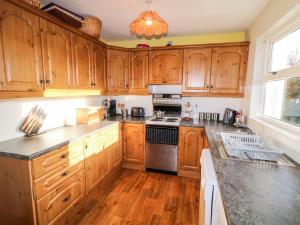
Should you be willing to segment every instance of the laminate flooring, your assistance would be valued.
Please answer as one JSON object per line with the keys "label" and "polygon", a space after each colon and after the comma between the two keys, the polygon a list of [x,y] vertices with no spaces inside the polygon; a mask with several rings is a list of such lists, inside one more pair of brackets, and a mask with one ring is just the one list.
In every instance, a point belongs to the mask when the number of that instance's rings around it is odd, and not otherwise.
{"label": "laminate flooring", "polygon": [[99,200],[87,211],[81,215],[80,219],[77,219],[76,224],[81,225],[198,225],[199,201],[199,180],[163,174],[124,169],[121,175],[116,181],[113,186],[110,193],[103,198]]}

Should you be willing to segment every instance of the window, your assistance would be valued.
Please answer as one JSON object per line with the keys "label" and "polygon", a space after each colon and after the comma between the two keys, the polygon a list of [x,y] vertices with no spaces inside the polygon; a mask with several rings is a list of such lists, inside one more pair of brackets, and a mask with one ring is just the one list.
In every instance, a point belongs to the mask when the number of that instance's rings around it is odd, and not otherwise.
{"label": "window", "polygon": [[269,66],[266,71],[267,71],[265,78],[265,91],[264,112],[264,116],[270,117],[287,123],[295,125],[300,127],[300,27],[294,29],[289,33],[276,40],[270,42]]}

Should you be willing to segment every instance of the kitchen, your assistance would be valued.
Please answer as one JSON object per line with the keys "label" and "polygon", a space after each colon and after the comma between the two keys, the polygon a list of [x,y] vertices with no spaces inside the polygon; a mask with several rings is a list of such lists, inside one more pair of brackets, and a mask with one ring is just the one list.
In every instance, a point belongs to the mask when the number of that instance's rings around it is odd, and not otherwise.
{"label": "kitchen", "polygon": [[288,225],[300,224],[300,112],[299,108],[300,96],[299,74],[300,66],[300,0],[286,0],[222,1],[192,0],[183,2],[179,0],[114,1],[18,0],[0,0],[0,158],[0,225],[85,224],[183,224],[216,225],[265,224]]}

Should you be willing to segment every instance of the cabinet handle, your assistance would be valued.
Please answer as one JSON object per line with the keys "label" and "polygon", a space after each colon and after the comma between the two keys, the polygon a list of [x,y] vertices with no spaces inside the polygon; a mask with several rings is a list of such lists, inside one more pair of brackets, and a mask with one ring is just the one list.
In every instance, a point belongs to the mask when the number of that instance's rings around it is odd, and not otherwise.
{"label": "cabinet handle", "polygon": [[71,194],[70,194],[64,198],[63,201],[64,202],[66,202],[70,200]]}
{"label": "cabinet handle", "polygon": [[206,88],[210,88],[209,84],[208,86],[207,84]]}
{"label": "cabinet handle", "polygon": [[88,149],[88,145],[86,143],[85,148]]}
{"label": "cabinet handle", "polygon": [[62,176],[67,176],[69,173],[68,169],[66,172],[65,170],[65,172],[60,175]]}
{"label": "cabinet handle", "polygon": [[60,158],[63,159],[68,157],[69,155],[69,153],[64,153],[66,154],[61,155]]}
{"label": "cabinet handle", "polygon": [[50,84],[50,80],[46,80],[46,84]]}
{"label": "cabinet handle", "polygon": [[215,87],[212,85],[209,87],[213,89]]}
{"label": "cabinet handle", "polygon": [[40,80],[40,84],[44,84],[46,82],[44,80]]}

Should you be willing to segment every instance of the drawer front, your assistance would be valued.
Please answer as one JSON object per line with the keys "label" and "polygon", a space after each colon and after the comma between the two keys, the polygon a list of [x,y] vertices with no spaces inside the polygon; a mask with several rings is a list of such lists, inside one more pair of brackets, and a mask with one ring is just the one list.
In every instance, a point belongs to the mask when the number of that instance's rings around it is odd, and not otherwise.
{"label": "drawer front", "polygon": [[60,167],[64,167],[67,168],[72,166],[73,165],[77,164],[84,159],[83,143],[83,139],[81,139],[69,144],[51,152],[35,159],[32,162],[33,175],[34,179],[36,179]]}
{"label": "drawer front", "polygon": [[84,168],[84,164],[82,160],[81,162],[75,165],[68,168],[64,168],[64,166],[60,167],[56,170],[34,181],[35,199],[38,200],[53,190],[58,187],[71,177],[76,174],[80,172]]}
{"label": "drawer front", "polygon": [[50,193],[40,200],[36,202],[38,220],[38,224],[41,225],[53,224],[58,219],[62,216],[84,196],[84,181],[83,170],[81,172],[69,179],[69,181],[62,185],[58,188]]}

